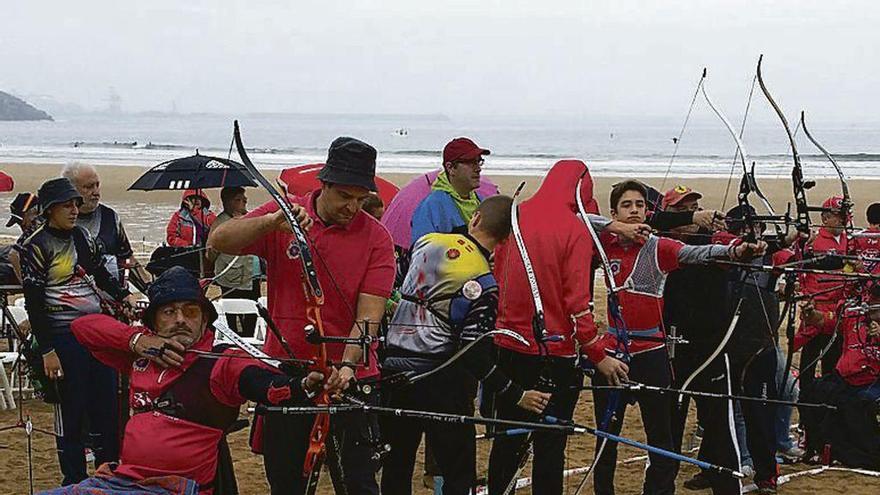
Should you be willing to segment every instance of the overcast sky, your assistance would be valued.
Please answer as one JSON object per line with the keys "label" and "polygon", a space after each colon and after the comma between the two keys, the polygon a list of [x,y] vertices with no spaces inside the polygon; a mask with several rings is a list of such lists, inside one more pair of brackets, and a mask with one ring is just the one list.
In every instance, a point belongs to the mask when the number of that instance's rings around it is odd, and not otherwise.
{"label": "overcast sky", "polygon": [[857,122],[880,120],[880,28],[880,5],[875,2],[780,0],[761,2],[723,1],[532,1],[492,0],[445,2],[437,0],[325,1],[260,0],[38,1],[4,0],[0,48],[0,89],[27,95],[46,94],[90,108],[102,107],[111,85],[121,95],[124,110],[169,110],[174,101],[180,111],[257,112],[443,113],[450,115],[683,115],[703,66],[709,67],[709,88],[721,105],[740,113],[750,85],[759,53],[765,53],[764,76],[777,98],[792,114],[801,107],[829,119]]}

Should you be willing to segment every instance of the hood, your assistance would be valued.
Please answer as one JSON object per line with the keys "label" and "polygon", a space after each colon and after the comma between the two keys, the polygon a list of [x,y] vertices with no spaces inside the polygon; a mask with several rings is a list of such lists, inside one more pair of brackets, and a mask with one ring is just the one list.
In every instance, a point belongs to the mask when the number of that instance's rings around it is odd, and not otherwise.
{"label": "hood", "polygon": [[577,213],[578,211],[575,196],[575,190],[579,181],[583,176],[580,193],[585,209],[589,213],[599,214],[598,204],[593,196],[593,181],[586,164],[579,160],[561,160],[554,164],[547,174],[538,190],[529,200],[529,202],[540,203],[543,207],[556,209],[561,208]]}
{"label": "hood", "polygon": [[205,209],[210,209],[211,203],[209,198],[202,189],[186,189],[181,198],[181,202],[187,198],[191,196],[197,196],[203,199]]}

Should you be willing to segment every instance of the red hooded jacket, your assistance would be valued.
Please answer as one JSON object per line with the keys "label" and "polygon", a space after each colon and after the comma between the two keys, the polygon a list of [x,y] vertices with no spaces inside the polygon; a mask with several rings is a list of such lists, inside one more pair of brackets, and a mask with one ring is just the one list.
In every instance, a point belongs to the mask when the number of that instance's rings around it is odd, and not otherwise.
{"label": "red hooded jacket", "polygon": [[174,247],[187,247],[204,245],[207,239],[208,232],[216,217],[214,213],[210,211],[210,200],[202,190],[187,189],[183,194],[181,201],[193,196],[202,197],[203,204],[201,210],[190,210],[182,204],[180,209],[173,214],[166,229],[166,240],[168,245]]}
{"label": "red hooded jacket", "polygon": [[[564,336],[561,341],[547,342],[548,353],[554,356],[571,357],[576,355],[575,339],[583,348],[596,337],[597,332],[590,308],[591,262],[594,250],[593,242],[586,227],[578,217],[575,193],[578,181],[583,176],[580,195],[588,212],[597,212],[597,206],[592,194],[593,182],[585,164],[577,160],[563,160],[555,164],[548,173],[538,191],[519,206],[519,224],[526,249],[532,263],[544,308],[548,334]],[[496,247],[494,273],[499,285],[499,305],[496,327],[516,331],[531,343],[528,348],[506,336],[496,336],[496,342],[499,346],[524,354],[536,355],[540,353],[535,341],[532,328],[535,306],[521,255],[512,234],[507,240]],[[600,348],[598,357],[604,356]]]}

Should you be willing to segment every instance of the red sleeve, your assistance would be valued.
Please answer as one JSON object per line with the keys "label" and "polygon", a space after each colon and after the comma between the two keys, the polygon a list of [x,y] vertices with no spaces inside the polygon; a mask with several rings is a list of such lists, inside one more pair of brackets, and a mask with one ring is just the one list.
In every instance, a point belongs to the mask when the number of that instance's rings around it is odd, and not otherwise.
{"label": "red sleeve", "polygon": [[224,355],[240,357],[220,357],[212,369],[210,381],[211,392],[221,403],[233,407],[239,406],[247,401],[239,389],[240,377],[245,368],[257,366],[272,371],[271,367],[260,361],[252,359],[241,359],[248,356],[243,350],[231,348],[224,351]]}
{"label": "red sleeve", "polygon": [[183,239],[180,235],[179,227],[180,219],[180,214],[177,210],[172,216],[166,228],[166,241],[169,246],[176,247],[186,247],[190,245],[190,241],[187,239]]}
{"label": "red sleeve", "polygon": [[679,254],[681,249],[686,245],[679,241],[667,238],[661,237],[657,245],[658,252],[657,254],[658,264],[661,271],[665,273],[668,273],[679,268]]}
{"label": "red sleeve", "polygon": [[793,250],[789,248],[787,248],[778,251],[772,254],[772,266],[778,266],[787,263],[791,261],[795,254]]}
{"label": "red sleeve", "polygon": [[[269,246],[275,244],[273,241],[277,235],[275,231],[256,240],[242,250],[240,254],[245,254],[254,255],[264,259],[268,259]],[[244,218],[253,218],[262,216],[268,214],[273,213],[280,208],[274,201],[269,201],[246,214]]]}
{"label": "red sleeve", "polygon": [[386,298],[390,297],[395,277],[396,263],[393,242],[386,229],[376,222],[375,227],[377,234],[372,236],[373,240],[370,252],[369,262],[359,292]]}
{"label": "red sleeve", "polygon": [[148,332],[148,328],[128,326],[109,316],[101,314],[92,314],[78,318],[71,323],[71,330],[78,341],[97,359],[106,365],[123,372],[129,371],[132,363],[136,357],[129,347],[129,343],[134,334]]}
{"label": "red sleeve", "polygon": [[594,248],[592,240],[585,229],[580,229],[571,241],[565,260],[565,266],[562,272],[562,281],[564,305],[567,313],[575,319],[575,338],[583,347],[598,334],[589,305],[591,300],[590,285],[591,265]]}

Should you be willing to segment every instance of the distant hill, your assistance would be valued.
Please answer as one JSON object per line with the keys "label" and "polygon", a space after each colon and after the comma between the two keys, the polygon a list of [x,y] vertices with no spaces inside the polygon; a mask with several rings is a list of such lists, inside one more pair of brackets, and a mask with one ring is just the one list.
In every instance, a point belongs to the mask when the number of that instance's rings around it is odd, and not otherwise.
{"label": "distant hill", "polygon": [[51,116],[45,112],[36,108],[22,100],[5,92],[0,91],[0,121],[19,121],[54,120]]}

